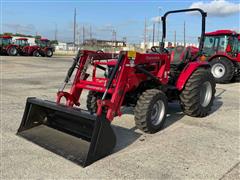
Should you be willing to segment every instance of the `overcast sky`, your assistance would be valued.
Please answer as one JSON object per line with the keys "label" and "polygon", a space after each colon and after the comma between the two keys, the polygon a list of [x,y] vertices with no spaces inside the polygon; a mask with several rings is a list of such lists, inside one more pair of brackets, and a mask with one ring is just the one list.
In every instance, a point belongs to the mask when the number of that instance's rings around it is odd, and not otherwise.
{"label": "overcast sky", "polygon": [[[200,7],[208,13],[207,22],[207,31],[211,31],[219,29],[233,29],[239,31],[240,17],[240,5],[238,0],[234,1],[221,0],[207,1],[176,0],[140,1],[129,1],[125,0],[111,1],[107,0],[103,1],[71,1],[61,0],[54,1],[46,0],[48,1],[39,0],[33,1],[23,0],[19,1],[5,0],[1,0],[1,33],[4,32],[22,33],[35,35],[37,33],[49,39],[53,39],[56,26],[58,31],[57,36],[59,41],[72,41],[73,37],[73,20],[74,8],[77,8],[77,21],[80,41],[82,37],[82,27],[84,24],[85,30],[85,38],[90,37],[90,28],[91,26],[93,38],[108,39],[112,39],[112,28],[117,32],[117,39],[121,40],[125,36],[129,42],[139,43],[143,41],[144,27],[144,20],[147,20],[148,39],[151,39],[153,23],[158,21],[158,15],[162,16],[165,11],[194,7]],[[186,21],[186,31],[187,41],[191,42],[195,42],[200,33],[200,28],[201,20],[199,15],[195,14],[185,14],[181,15],[173,15],[169,17],[168,26],[168,40],[173,40],[175,30],[177,33],[177,40],[182,42],[183,36],[183,22]],[[160,26],[156,23],[156,39],[161,33],[159,30]]]}

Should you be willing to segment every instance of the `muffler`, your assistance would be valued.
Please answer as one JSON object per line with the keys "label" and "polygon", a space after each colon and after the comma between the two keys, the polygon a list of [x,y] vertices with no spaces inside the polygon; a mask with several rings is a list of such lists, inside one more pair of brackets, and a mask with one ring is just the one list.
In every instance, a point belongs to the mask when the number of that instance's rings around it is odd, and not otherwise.
{"label": "muffler", "polygon": [[99,159],[110,154],[114,148],[116,143],[116,136],[111,126],[104,113],[99,117],[84,110],[57,104],[53,102],[30,97],[27,100],[26,105],[22,121],[18,130],[17,135],[18,135],[45,148],[74,162],[84,167],[89,165]]}

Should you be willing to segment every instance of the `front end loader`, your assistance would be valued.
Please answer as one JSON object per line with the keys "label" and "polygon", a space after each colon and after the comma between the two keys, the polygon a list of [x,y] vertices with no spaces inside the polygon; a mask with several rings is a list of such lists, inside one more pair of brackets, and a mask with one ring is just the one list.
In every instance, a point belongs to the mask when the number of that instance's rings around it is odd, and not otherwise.
{"label": "front end loader", "polygon": [[[151,53],[138,53],[134,51],[122,51],[118,54],[99,51],[79,50],[68,72],[64,82],[57,94],[56,102],[53,102],[32,97],[28,98],[21,124],[18,130],[17,134],[47,149],[74,161],[84,167],[109,154],[113,151],[116,143],[116,136],[111,126],[111,123],[114,117],[122,115],[121,108],[124,106],[130,106],[135,108],[135,123],[138,128],[147,133],[155,133],[162,129],[165,121],[168,107],[168,101],[175,100],[179,101],[184,113],[190,116],[199,117],[205,117],[210,111],[213,103],[215,90],[215,81],[210,71],[210,67],[208,63],[204,61],[200,61],[204,37],[206,13],[199,9],[190,9],[167,12],[163,17],[163,39],[161,44],[159,50],[153,48]],[[203,19],[203,23],[202,34],[199,49],[199,54],[194,58],[171,62],[170,54],[164,47],[164,43],[166,32],[166,16],[171,13],[186,12],[189,11],[197,11],[201,12]],[[87,101],[86,102],[87,110],[82,109],[83,103],[79,101],[83,91],[88,91]],[[70,91],[65,91],[66,87],[72,81]],[[44,133],[39,132],[44,128]],[[72,140],[67,140],[70,136]],[[74,78],[70,78],[75,74]]]}

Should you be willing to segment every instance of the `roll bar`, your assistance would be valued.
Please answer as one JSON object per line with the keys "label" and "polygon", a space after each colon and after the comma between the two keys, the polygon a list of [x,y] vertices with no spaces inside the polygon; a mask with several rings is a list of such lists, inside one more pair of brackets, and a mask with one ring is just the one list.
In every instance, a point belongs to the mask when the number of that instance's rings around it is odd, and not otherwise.
{"label": "roll bar", "polygon": [[192,8],[190,9],[185,9],[169,11],[164,14],[161,18],[162,22],[162,39],[159,45],[160,51],[161,52],[165,51],[164,50],[164,46],[166,35],[166,19],[169,14],[178,13],[187,12],[196,11],[200,12],[200,13],[202,17],[202,22],[201,35],[199,45],[199,53],[202,54],[202,51],[204,43],[205,31],[206,21],[207,13],[202,10],[203,9],[196,8]]}

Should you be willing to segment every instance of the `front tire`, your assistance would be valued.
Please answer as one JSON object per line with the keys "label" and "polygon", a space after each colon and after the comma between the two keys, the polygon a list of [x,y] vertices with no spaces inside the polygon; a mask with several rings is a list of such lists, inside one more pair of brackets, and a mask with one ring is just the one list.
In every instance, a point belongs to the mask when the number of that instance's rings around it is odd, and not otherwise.
{"label": "front tire", "polygon": [[215,91],[215,86],[216,86],[214,78],[210,71],[207,70],[203,68],[200,68],[193,72],[193,73],[188,80],[184,88],[180,94],[180,101],[183,112],[188,115],[194,117],[205,117],[209,112],[210,111],[213,104],[214,97]]}
{"label": "front tire", "polygon": [[212,73],[214,77],[216,82],[219,83],[229,83],[233,77],[234,73],[234,65],[230,60],[226,58],[219,57],[215,59],[214,58],[211,62],[210,60],[211,69],[211,73]]}
{"label": "front tire", "polygon": [[46,52],[46,56],[48,57],[52,57],[53,53],[54,52],[50,49],[49,48]]}
{"label": "front tire", "polygon": [[[98,108],[97,104],[97,100],[102,98],[103,94],[98,92],[93,91],[89,91],[87,97],[86,106],[88,110],[91,114],[96,113]],[[102,111],[105,113],[107,113],[107,111],[106,107],[103,107]],[[110,99],[109,93],[108,95],[107,93],[106,99]]]}
{"label": "front tire", "polygon": [[139,99],[135,108],[135,123],[138,128],[143,131],[147,133],[154,133],[160,131],[163,126],[166,119],[167,106],[168,104],[166,95],[161,91],[157,89],[149,89],[144,92],[139,98]]}
{"label": "front tire", "polygon": [[97,93],[98,92],[90,91],[89,92],[87,98],[86,104],[87,108],[90,112],[91,113],[96,113],[97,111],[97,100],[99,97]]}

